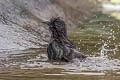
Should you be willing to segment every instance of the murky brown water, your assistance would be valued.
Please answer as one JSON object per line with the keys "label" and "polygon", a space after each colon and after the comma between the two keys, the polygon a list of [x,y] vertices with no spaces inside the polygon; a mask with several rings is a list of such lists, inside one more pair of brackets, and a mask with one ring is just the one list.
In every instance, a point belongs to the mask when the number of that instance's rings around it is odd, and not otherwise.
{"label": "murky brown water", "polygon": [[84,24],[82,29],[80,28],[76,29],[73,31],[69,32],[69,36],[72,41],[77,45],[78,45],[83,52],[90,57],[87,58],[87,59],[82,62],[78,61],[80,60],[75,59],[74,63],[58,63],[56,62],[52,63],[47,61],[46,49],[32,49],[20,51],[4,51],[0,52],[0,80],[119,80],[120,78],[120,36],[119,38],[120,32],[120,21],[117,20],[107,15],[103,15],[102,13],[96,13],[91,19]]}

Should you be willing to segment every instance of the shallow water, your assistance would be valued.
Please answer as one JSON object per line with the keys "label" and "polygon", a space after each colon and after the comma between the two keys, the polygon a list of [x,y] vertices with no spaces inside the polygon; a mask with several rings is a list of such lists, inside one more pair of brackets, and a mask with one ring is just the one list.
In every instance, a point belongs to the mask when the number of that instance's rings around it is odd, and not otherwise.
{"label": "shallow water", "polygon": [[85,60],[81,61],[75,58],[73,63],[58,63],[56,62],[52,63],[47,61],[46,49],[31,49],[19,51],[1,51],[0,54],[0,80],[119,80],[120,78],[120,36],[119,38],[120,32],[120,21],[108,15],[107,15],[100,13],[96,13],[93,17],[83,25],[83,28],[78,28],[73,31],[69,32],[69,38],[77,45],[78,45],[82,52],[86,54],[88,56]]}

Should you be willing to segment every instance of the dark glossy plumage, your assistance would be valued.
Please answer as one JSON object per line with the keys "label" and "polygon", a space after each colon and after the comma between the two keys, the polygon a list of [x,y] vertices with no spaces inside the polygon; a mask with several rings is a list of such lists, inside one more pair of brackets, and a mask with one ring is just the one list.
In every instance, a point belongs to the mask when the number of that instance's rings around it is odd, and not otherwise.
{"label": "dark glossy plumage", "polygon": [[58,17],[56,18],[51,19],[51,21],[49,22],[43,22],[46,23],[48,25],[51,32],[51,38],[47,49],[48,55],[48,59],[52,61],[64,61],[68,62],[72,60],[72,59],[77,57],[78,58],[85,58],[85,57],[73,43],[68,39],[67,34],[66,26],[65,22]]}

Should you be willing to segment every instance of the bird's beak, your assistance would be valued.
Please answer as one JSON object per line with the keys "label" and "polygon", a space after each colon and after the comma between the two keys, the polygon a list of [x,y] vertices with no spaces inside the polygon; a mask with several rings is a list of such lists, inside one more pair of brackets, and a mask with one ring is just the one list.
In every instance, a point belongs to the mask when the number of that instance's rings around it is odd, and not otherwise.
{"label": "bird's beak", "polygon": [[49,26],[50,26],[50,22],[48,21],[44,21],[41,23],[46,24]]}

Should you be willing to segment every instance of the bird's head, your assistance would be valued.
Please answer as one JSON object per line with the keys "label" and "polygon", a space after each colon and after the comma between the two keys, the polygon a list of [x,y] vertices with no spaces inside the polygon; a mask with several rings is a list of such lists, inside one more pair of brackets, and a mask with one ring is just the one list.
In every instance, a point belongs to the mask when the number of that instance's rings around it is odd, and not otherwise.
{"label": "bird's head", "polygon": [[57,17],[55,18],[54,18],[49,21],[43,22],[44,23],[48,25],[49,27],[50,32],[51,31],[54,36],[58,37],[67,36],[66,26],[65,22],[61,19],[59,18],[61,17]]}

